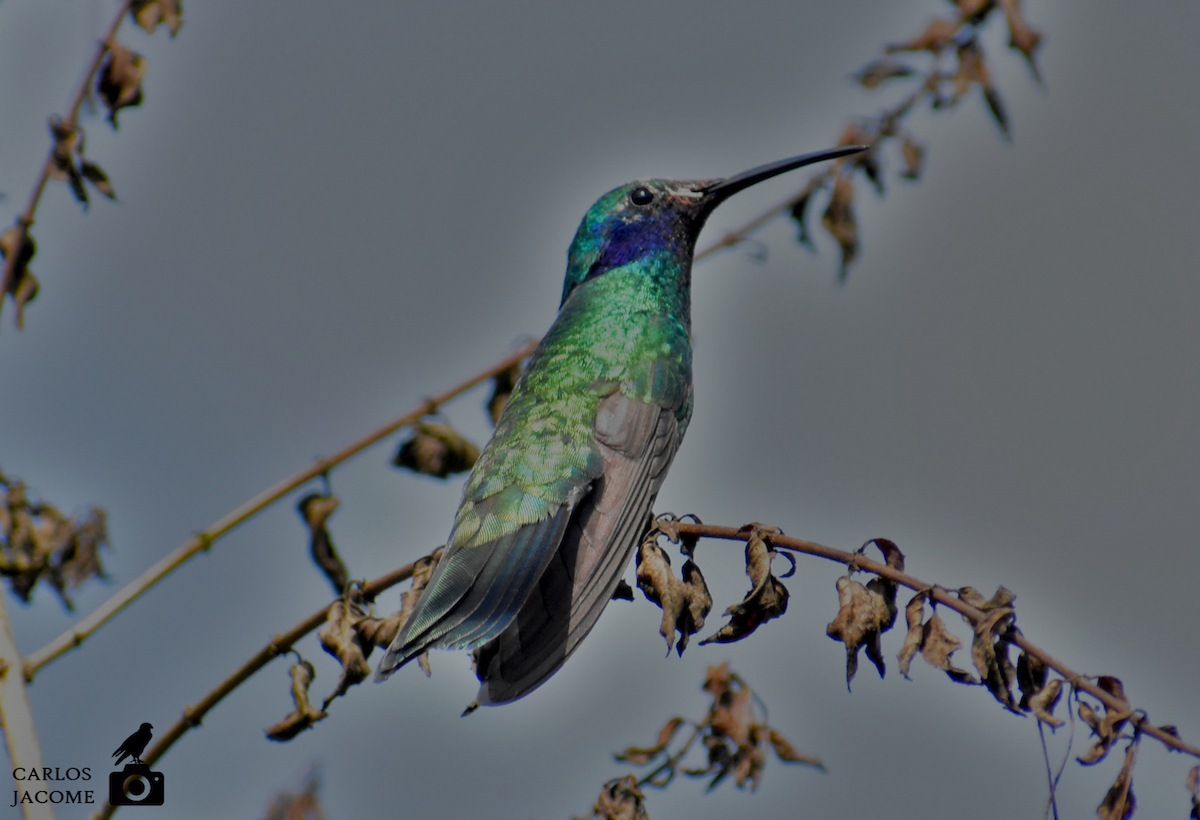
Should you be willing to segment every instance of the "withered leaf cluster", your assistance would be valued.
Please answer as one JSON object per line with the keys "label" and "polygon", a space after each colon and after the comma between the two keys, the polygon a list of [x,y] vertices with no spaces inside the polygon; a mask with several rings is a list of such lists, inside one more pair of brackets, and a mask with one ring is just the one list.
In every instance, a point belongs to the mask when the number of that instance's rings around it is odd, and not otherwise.
{"label": "withered leaf cluster", "polygon": [[[690,636],[702,629],[713,602],[700,569],[689,554],[678,578],[673,574],[669,555],[656,543],[660,530],[652,529],[640,544],[636,558],[636,577],[638,586],[646,597],[663,609],[660,633],[666,641],[668,655],[673,647],[682,655],[688,644]],[[677,645],[674,638],[677,631],[679,636]]]}
{"label": "withered leaf cluster", "polygon": [[[401,594],[401,609],[384,618],[377,617],[367,609],[361,587],[355,583],[348,583],[343,594],[328,608],[324,625],[318,631],[318,638],[323,649],[338,660],[341,670],[337,684],[318,710],[309,704],[307,692],[315,673],[311,665],[303,661],[292,668],[292,695],[296,708],[285,720],[266,730],[269,738],[281,741],[289,740],[324,716],[331,702],[368,677],[371,671],[368,659],[375,647],[385,648],[392,643],[411,614],[420,595],[432,574],[437,558],[437,552],[416,562],[410,589]],[[431,674],[427,651],[417,659],[426,676]]]}
{"label": "withered leaf cluster", "polygon": [[[1093,765],[1105,759],[1114,743],[1120,738],[1121,731],[1133,715],[1132,709],[1113,710],[1104,704],[1100,704],[1101,712],[1094,708],[1081,698],[1078,707],[1078,714],[1082,721],[1089,726],[1096,739],[1086,752],[1077,758],[1078,762],[1084,765]],[[1109,694],[1127,703],[1122,682],[1113,676],[1102,676],[1097,679],[1097,686]]]}
{"label": "withered leaf cluster", "polygon": [[577,817],[573,820],[648,820],[648,814],[645,807],[645,797],[636,778],[632,774],[610,780],[604,784],[590,814],[585,817]]}
{"label": "withered leaf cluster", "polygon": [[953,664],[950,656],[963,645],[953,634],[949,633],[935,608],[929,619],[925,621],[924,604],[931,599],[932,589],[923,590],[912,597],[906,607],[908,631],[899,655],[901,672],[907,679],[912,659],[918,651],[932,665],[944,671],[955,682],[971,685],[984,684],[1002,706],[1014,712],[1032,712],[1041,720],[1053,726],[1059,725],[1051,715],[1061,689],[1061,681],[1046,684],[1046,670],[1038,659],[1021,655],[1022,675],[1020,679],[1023,696],[1019,706],[1012,692],[1012,685],[1018,681],[1018,674],[1010,659],[1011,642],[1015,632],[1015,612],[1012,606],[1015,596],[1003,586],[988,600],[971,587],[963,587],[956,592],[961,601],[981,611],[978,621],[963,616],[974,632],[971,648],[972,659],[978,678]]}
{"label": "withered leaf cluster", "polygon": [[[899,141],[900,177],[916,181],[924,169],[925,147],[901,125],[903,120],[925,102],[933,109],[949,109],[977,87],[1005,139],[1011,134],[1009,120],[999,91],[994,83],[978,36],[994,12],[1002,12],[1008,26],[1010,46],[1020,52],[1029,64],[1035,79],[1041,82],[1034,57],[1042,36],[1023,17],[1019,0],[955,0],[956,15],[934,19],[915,37],[885,47],[885,55],[868,63],[853,77],[868,91],[894,87],[902,80],[911,82],[907,96],[878,116],[858,120],[845,129],[837,145],[867,145],[869,150],[837,161],[811,176],[806,185],[789,204],[789,215],[798,225],[798,242],[813,249],[808,215],[818,194],[827,196],[820,223],[840,249],[839,281],[844,280],[860,249],[860,233],[854,207],[856,178],[859,173],[882,195],[883,191],[883,146],[890,140]],[[924,70],[892,55],[926,53]]]}
{"label": "withered leaf cluster", "polygon": [[24,483],[0,473],[0,574],[7,578],[11,589],[22,601],[29,602],[37,582],[42,579],[51,586],[69,611],[74,609],[71,594],[91,578],[107,579],[100,561],[100,549],[108,543],[105,512],[95,507],[70,520],[51,504],[30,498]]}
{"label": "withered leaf cluster", "polygon": [[965,587],[958,591],[960,599],[985,613],[985,617],[974,623],[974,637],[971,650],[973,662],[981,680],[999,703],[1014,712],[1019,712],[1011,690],[1016,678],[1016,672],[1009,655],[1010,644],[1015,621],[1015,612],[1011,605],[1015,597],[1009,590],[1001,586],[991,598],[986,600],[973,588]]}
{"label": "withered leaf cluster", "polygon": [[955,666],[951,660],[951,655],[962,646],[961,642],[947,630],[943,621],[935,610],[927,622],[924,618],[924,605],[929,591],[922,591],[913,596],[906,607],[906,617],[908,629],[904,643],[898,657],[901,674],[908,679],[911,662],[918,651],[932,665],[946,672],[951,679],[960,683],[977,684],[978,680],[968,672]]}
{"label": "withered leaf cluster", "polygon": [[[881,677],[885,676],[886,666],[882,653],[881,636],[894,625],[897,612],[896,601],[896,584],[885,578],[877,576],[864,585],[852,579],[851,572],[836,581],[839,599],[839,612],[826,628],[828,636],[846,645],[848,688],[857,671],[859,649],[865,648],[869,659],[874,663]],[[865,543],[858,553],[863,554],[867,546],[873,545],[882,552],[886,565],[901,572],[904,568],[904,556],[894,543],[886,539],[879,538]]]}
{"label": "withered leaf cluster", "polygon": [[301,658],[288,669],[291,680],[291,694],[295,709],[280,722],[264,730],[268,739],[280,742],[289,741],[328,715],[323,709],[316,709],[309,701],[308,690],[315,676],[315,670],[311,663]]}
{"label": "withered leaf cluster", "polygon": [[349,573],[334,546],[326,525],[329,517],[339,507],[339,501],[334,495],[311,493],[301,498],[297,505],[297,510],[309,532],[310,552],[312,559],[334,588],[334,594],[340,595],[345,591],[349,581]]}
{"label": "withered leaf cluster", "polygon": [[[923,90],[929,93],[933,108],[952,108],[974,88],[978,87],[989,110],[1004,136],[1010,137],[1009,121],[999,92],[992,80],[977,32],[990,14],[1002,6],[1009,31],[1009,44],[1026,58],[1036,81],[1041,82],[1034,55],[1040,41],[1040,34],[1024,20],[1018,0],[1010,0],[998,4],[989,0],[958,0],[959,13],[955,19],[936,18],[919,34],[905,42],[890,45],[887,49],[888,54],[903,52],[928,52],[934,56],[935,63],[932,69],[923,75]],[[917,72],[903,63],[896,63],[890,69],[884,70],[892,61],[886,60],[868,66],[859,76],[860,83],[867,87],[872,80],[877,85],[896,77],[911,76]],[[952,56],[954,63],[951,69],[944,68],[942,62]]]}
{"label": "withered leaf cluster", "polygon": [[751,582],[751,589],[742,601],[727,608],[723,615],[730,619],[717,632],[701,641],[701,645],[712,643],[727,643],[741,640],[751,634],[766,621],[779,617],[786,611],[789,595],[788,590],[771,571],[772,560],[778,554],[770,541],[770,534],[780,534],[779,530],[759,524],[742,526],[741,531],[750,533],[745,549],[746,572]]}
{"label": "withered leaf cluster", "polygon": [[[738,787],[755,789],[760,782],[769,750],[782,762],[806,764],[824,770],[819,758],[798,752],[783,735],[766,723],[765,711],[749,686],[725,664],[708,668],[703,688],[713,699],[705,719],[699,723],[674,716],[662,727],[652,747],[631,747],[616,755],[617,760],[641,766],[659,764],[640,782],[658,788],[665,788],[679,772],[690,778],[707,778],[709,791],[731,776]],[[698,741],[706,753],[704,766],[684,767],[685,758]],[[683,743],[674,743],[684,727],[691,729]]]}
{"label": "withered leaf cluster", "polygon": [[85,133],[79,125],[69,124],[56,117],[50,120],[50,129],[53,141],[49,176],[57,180],[67,182],[77,200],[86,208],[89,202],[89,198],[85,181],[107,198],[115,200],[116,196],[112,185],[106,174],[99,166],[87,159],[85,152]]}
{"label": "withered leaf cluster", "polygon": [[1039,721],[1056,729],[1064,723],[1053,716],[1053,711],[1061,697],[1063,682],[1061,678],[1048,679],[1048,670],[1045,664],[1040,658],[1022,651],[1018,658],[1017,669],[1017,682],[1022,694],[1017,707],[1022,711],[1032,713]]}
{"label": "withered leaf cluster", "polygon": [[115,40],[109,44],[109,49],[97,78],[96,91],[98,96],[108,110],[108,120],[114,129],[118,128],[117,114],[123,108],[139,106],[143,100],[142,84],[146,69],[144,58]]}
{"label": "withered leaf cluster", "polygon": [[480,448],[448,424],[423,418],[414,425],[409,438],[402,442],[391,463],[395,466],[421,474],[446,479],[451,475],[469,471],[479,456]]}
{"label": "withered leaf cluster", "polygon": [[[386,648],[397,635],[411,611],[399,611],[385,618],[377,618],[365,609],[360,588],[352,584],[343,596],[330,605],[325,623],[318,631],[318,638],[324,650],[338,660],[342,668],[337,685],[332,693],[325,698],[322,709],[326,709],[334,699],[343,695],[352,686],[362,682],[371,672],[367,659],[376,646]],[[428,674],[427,662],[422,664]]]}
{"label": "withered leaf cluster", "polygon": [[508,368],[495,375],[492,380],[492,391],[486,403],[486,409],[493,426],[497,423],[517,382],[523,371],[523,363],[517,362]]}

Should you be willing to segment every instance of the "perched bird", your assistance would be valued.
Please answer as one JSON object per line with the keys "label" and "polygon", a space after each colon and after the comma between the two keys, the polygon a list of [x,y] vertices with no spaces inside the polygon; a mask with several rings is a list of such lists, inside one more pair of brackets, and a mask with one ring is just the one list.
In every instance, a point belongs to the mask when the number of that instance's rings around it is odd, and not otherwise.
{"label": "perched bird", "polygon": [[786,171],[864,150],[864,146],[849,146],[779,161],[725,179],[698,181],[640,180],[604,194],[585,215],[571,244],[559,315],[531,357],[467,481],[448,544],[411,617],[386,652],[375,675],[378,682],[429,648],[471,648],[481,686],[476,704],[499,704],[520,698],[548,679],[578,647],[605,607],[649,523],[650,511],[690,420],[693,394],[690,319],[691,270],[696,239],[711,212],[731,195]]}
{"label": "perched bird", "polygon": [[117,758],[114,765],[119,765],[128,756],[132,756],[134,764],[142,764],[140,756],[152,737],[152,725],[148,723],[142,723],[139,729],[128,737],[112,755]]}

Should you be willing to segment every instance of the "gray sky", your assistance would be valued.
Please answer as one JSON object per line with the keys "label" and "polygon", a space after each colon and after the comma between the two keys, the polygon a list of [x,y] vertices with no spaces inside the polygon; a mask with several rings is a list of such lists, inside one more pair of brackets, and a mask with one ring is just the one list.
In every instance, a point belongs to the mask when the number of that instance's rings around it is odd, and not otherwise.
{"label": "gray sky", "polygon": [[[110,174],[121,200],[82,214],[62,185],[48,190],[35,227],[42,292],[18,334],[7,306],[0,331],[0,466],[67,510],[100,503],[110,512],[112,584],[88,587],[77,601],[84,614],[156,559],[246,498],[486,365],[554,318],[568,242],[582,213],[603,191],[636,177],[713,177],[832,144],[848,117],[877,112],[895,96],[862,91],[848,78],[887,43],[915,34],[945,3],[348,4],[264,1],[190,3],[177,39],[125,29],[123,39],[148,59],[145,106],[121,112],[119,133],[88,118],[88,154]],[[1200,291],[1194,260],[1199,6],[1193,2],[1029,2],[1027,16],[1046,33],[1039,89],[995,22],[985,42],[1013,122],[1013,144],[1002,141],[977,95],[950,114],[914,116],[910,125],[929,146],[926,178],[904,184],[893,155],[884,199],[862,191],[863,254],[844,287],[835,283],[836,248],[823,235],[813,256],[782,220],[761,233],[766,262],[742,248],[697,266],[694,289],[696,416],[657,506],[727,525],[766,521],[794,535],[849,549],[877,535],[898,541],[914,575],[947,585],[1014,589],[1022,631],[1080,671],[1119,675],[1135,704],[1199,739],[1195,521]],[[788,614],[740,645],[699,647],[664,661],[658,610],[644,600],[611,606],[579,653],[544,687],[522,702],[458,719],[477,687],[463,654],[436,653],[432,682],[412,668],[335,703],[330,719],[286,746],[266,742],[261,730],[289,712],[287,662],[271,664],[161,761],[170,818],[252,817],[320,762],[328,816],[561,818],[586,811],[604,780],[625,771],[610,753],[651,737],[671,714],[702,715],[704,667],[728,659],[770,705],[770,721],[798,747],[825,759],[828,775],[770,764],[757,795],[683,781],[651,797],[651,816],[907,816],[1040,817],[1046,790],[1036,727],[918,661],[908,683],[894,669],[902,634],[887,635],[888,678],[864,666],[847,694],[841,647],[823,634],[836,609],[837,566],[801,559]],[[44,670],[30,690],[47,765],[108,768],[110,751],[143,720],[161,730],[264,643],[327,601],[327,583],[306,563],[304,535],[290,501],[247,525],[161,585],[85,645]],[[23,204],[46,149],[45,117],[63,108],[113,1],[7,0],[0,8],[0,215],[7,222]],[[376,576],[424,552],[447,535],[460,486],[394,472],[381,446],[334,474],[333,537],[355,576]],[[1186,761],[1146,742],[1134,780],[1142,817],[1184,816]],[[20,648],[32,652],[72,622],[45,591],[28,608],[9,603]],[[698,552],[720,612],[745,592],[739,548],[712,542]],[[1094,769],[1066,768],[1063,816],[1090,816],[1120,765],[1116,758]],[[795,190],[794,174],[740,195],[713,218],[709,239]],[[456,424],[483,440],[482,390],[447,409]],[[337,668],[310,637],[301,648],[319,668],[314,693],[332,689]]]}

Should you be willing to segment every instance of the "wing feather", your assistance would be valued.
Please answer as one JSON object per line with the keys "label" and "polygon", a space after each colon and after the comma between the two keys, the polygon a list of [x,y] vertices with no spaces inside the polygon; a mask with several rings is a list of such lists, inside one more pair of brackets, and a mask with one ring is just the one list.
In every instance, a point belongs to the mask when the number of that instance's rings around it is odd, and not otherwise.
{"label": "wing feather", "polygon": [[559,547],[513,621],[498,636],[476,649],[476,671],[481,683],[479,704],[501,704],[522,697],[548,679],[566,660],[592,628],[607,604],[649,520],[650,511],[680,442],[679,425],[674,410],[614,393],[602,400],[594,428],[604,463],[604,473],[575,507]]}

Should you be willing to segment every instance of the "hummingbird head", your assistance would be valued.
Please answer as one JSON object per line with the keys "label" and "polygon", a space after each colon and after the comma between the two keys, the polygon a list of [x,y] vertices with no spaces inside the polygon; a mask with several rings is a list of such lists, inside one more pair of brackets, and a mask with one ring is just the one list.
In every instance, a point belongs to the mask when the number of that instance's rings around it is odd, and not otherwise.
{"label": "hummingbird head", "polygon": [[632,182],[606,193],[591,207],[581,222],[569,251],[563,301],[577,287],[610,271],[654,256],[675,255],[689,271],[696,240],[708,217],[718,205],[734,194],[757,183],[796,168],[866,150],[866,146],[855,145],[799,156],[760,166],[728,178],[692,181],[652,179]]}

